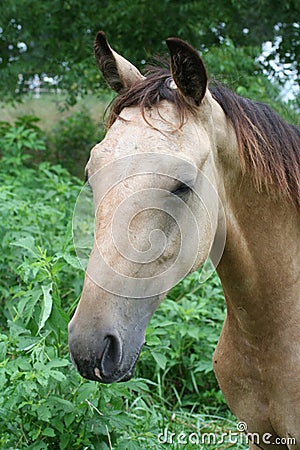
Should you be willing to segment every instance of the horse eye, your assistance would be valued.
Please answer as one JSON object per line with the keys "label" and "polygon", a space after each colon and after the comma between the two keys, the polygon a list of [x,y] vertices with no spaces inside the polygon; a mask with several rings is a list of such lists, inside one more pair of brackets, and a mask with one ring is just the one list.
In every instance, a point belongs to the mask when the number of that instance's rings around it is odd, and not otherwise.
{"label": "horse eye", "polygon": [[184,183],[181,183],[180,185],[170,192],[173,194],[179,197],[182,197],[190,193],[191,191],[191,187]]}

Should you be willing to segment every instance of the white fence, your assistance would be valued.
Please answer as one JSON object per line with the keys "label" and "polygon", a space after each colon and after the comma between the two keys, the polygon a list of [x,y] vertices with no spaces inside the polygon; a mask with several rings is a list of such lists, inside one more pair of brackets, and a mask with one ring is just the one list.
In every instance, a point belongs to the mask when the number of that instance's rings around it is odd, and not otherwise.
{"label": "white fence", "polygon": [[19,84],[23,84],[23,93],[32,93],[35,98],[40,98],[41,95],[45,93],[49,94],[53,94],[60,95],[63,91],[58,86],[57,88],[58,81],[53,78],[50,78],[46,76],[41,77],[38,75],[34,75],[34,77],[30,80],[23,82],[23,78],[21,74],[19,77]]}

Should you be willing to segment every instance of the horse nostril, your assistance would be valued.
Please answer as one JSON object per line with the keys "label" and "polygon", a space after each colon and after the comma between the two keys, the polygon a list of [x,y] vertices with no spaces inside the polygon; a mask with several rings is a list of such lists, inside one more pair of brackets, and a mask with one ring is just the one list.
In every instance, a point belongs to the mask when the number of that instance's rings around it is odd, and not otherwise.
{"label": "horse nostril", "polygon": [[101,373],[103,377],[108,377],[115,371],[119,368],[122,358],[122,348],[120,339],[116,336],[112,335],[108,335],[105,339],[106,343],[104,351],[101,360]]}

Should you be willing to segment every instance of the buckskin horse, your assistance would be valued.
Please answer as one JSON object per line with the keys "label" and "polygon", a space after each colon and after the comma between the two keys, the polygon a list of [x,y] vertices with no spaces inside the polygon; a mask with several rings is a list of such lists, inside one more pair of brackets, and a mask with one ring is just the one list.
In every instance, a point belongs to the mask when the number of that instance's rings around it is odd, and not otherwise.
{"label": "buckskin horse", "polygon": [[[95,198],[95,221],[94,244],[88,263],[81,300],[69,326],[69,343],[72,360],[83,377],[105,383],[130,380],[142,346],[148,321],[170,288],[186,274],[198,268],[210,253],[222,283],[227,305],[227,315],[213,359],[213,367],[221,389],[230,408],[239,420],[247,423],[247,431],[259,435],[260,442],[250,442],[250,448],[300,449],[300,220],[300,176],[299,129],[288,124],[266,105],[240,97],[225,87],[209,84],[204,64],[197,51],[179,38],[166,39],[170,55],[170,68],[154,67],[144,76],[129,62],[110,47],[103,32],[99,32],[95,41],[95,55],[99,68],[107,82],[118,94],[110,110],[106,138],[92,149],[86,172]],[[223,236],[226,223],[226,243]],[[269,442],[262,440],[266,434]]]}

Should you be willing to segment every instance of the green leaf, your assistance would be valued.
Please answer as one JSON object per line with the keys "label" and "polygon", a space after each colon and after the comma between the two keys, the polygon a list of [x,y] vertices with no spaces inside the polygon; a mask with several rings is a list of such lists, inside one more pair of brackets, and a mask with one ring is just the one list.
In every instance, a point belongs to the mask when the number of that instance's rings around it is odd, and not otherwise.
{"label": "green leaf", "polygon": [[33,314],[35,307],[39,300],[41,295],[40,289],[32,289],[31,291],[27,292],[23,295],[23,297],[18,303],[18,312],[25,322],[26,326],[29,322],[32,317],[33,319]]}
{"label": "green leaf", "polygon": [[78,389],[78,395],[77,400],[78,404],[85,401],[87,399],[96,394],[97,390],[97,385],[94,383],[88,382],[84,382]]}
{"label": "green leaf", "polygon": [[50,370],[49,373],[50,376],[58,381],[60,381],[60,382],[65,380],[66,378],[66,377],[62,372],[55,370]]}
{"label": "green leaf", "polygon": [[23,248],[27,250],[32,254],[36,256],[35,241],[33,237],[34,236],[28,236],[24,238],[23,238],[11,243],[11,245]]}
{"label": "green leaf", "polygon": [[61,434],[63,434],[65,432],[65,428],[63,422],[60,417],[53,417],[51,420],[51,425],[55,427],[59,432]]}
{"label": "green leaf", "polygon": [[[0,342],[0,361],[4,361],[6,357],[7,349],[7,344],[6,342],[1,340]],[[0,338],[1,339],[1,336]]]}
{"label": "green leaf", "polygon": [[73,404],[69,401],[62,398],[56,396],[52,396],[51,401],[52,404],[55,404],[56,408],[58,408],[66,413],[68,413],[73,412],[75,408]]}
{"label": "green leaf", "polygon": [[66,434],[61,434],[60,441],[60,447],[59,445],[60,450],[62,450],[66,449],[69,445],[71,439],[70,435],[65,433]]}
{"label": "green leaf", "polygon": [[42,433],[42,435],[51,437],[55,437],[56,435],[54,430],[53,429],[53,428],[48,427],[44,429]]}
{"label": "green leaf", "polygon": [[43,302],[41,314],[39,323],[39,327],[38,332],[40,332],[44,326],[51,313],[53,302],[51,294],[52,287],[52,283],[50,283],[50,284],[46,286],[42,286],[43,296]]}
{"label": "green leaf", "polygon": [[46,422],[50,422],[50,419],[52,415],[52,413],[47,404],[46,402],[38,407],[37,412],[39,420],[45,421]]}
{"label": "green leaf", "polygon": [[159,367],[164,370],[166,366],[167,362],[167,358],[162,354],[154,351],[152,351],[152,355]]}
{"label": "green leaf", "polygon": [[66,427],[68,427],[73,423],[76,418],[76,414],[75,413],[71,413],[69,414],[65,414],[64,419],[64,420]]}
{"label": "green leaf", "polygon": [[51,368],[49,369],[60,367],[64,367],[70,365],[70,364],[69,360],[65,359],[54,358],[56,359],[52,359],[47,365],[47,368]]}
{"label": "green leaf", "polygon": [[69,254],[68,253],[64,253],[61,255],[64,260],[72,267],[76,269],[82,270],[82,266],[79,261],[77,257]]}

